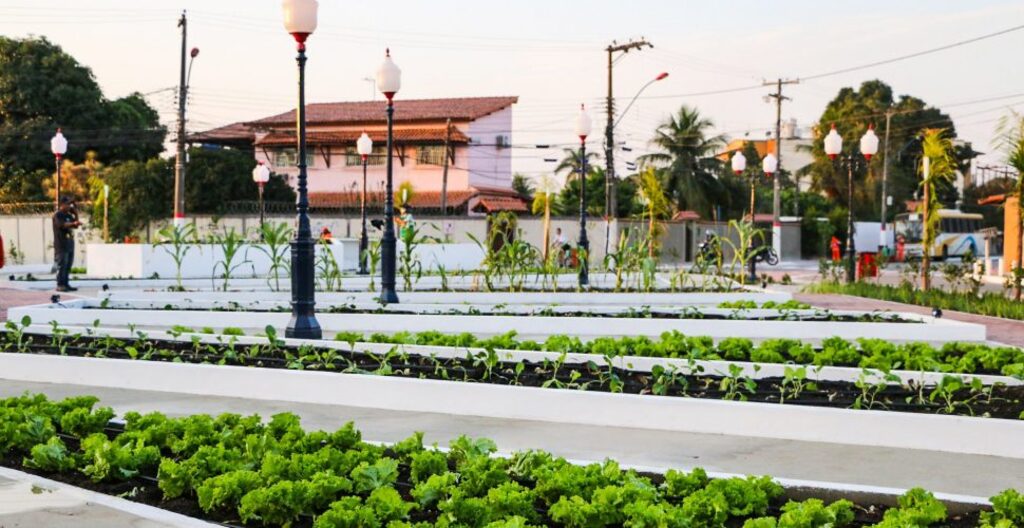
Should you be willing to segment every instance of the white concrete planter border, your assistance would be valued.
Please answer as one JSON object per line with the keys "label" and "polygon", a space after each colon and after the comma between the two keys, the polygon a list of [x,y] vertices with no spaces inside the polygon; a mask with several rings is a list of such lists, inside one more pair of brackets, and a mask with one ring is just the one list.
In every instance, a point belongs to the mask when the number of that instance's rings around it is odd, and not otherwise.
{"label": "white concrete planter border", "polygon": [[[623,369],[648,372],[656,365],[688,372],[696,368],[709,375],[729,375],[730,365],[742,368],[741,375],[753,379],[777,378],[785,376],[785,369],[797,366],[792,364],[766,363],[720,360],[699,360],[692,362],[684,359],[637,356],[617,356],[612,359],[612,365]],[[421,345],[399,345],[380,343],[305,340],[285,338],[285,345],[295,347],[309,345],[343,351],[359,351],[383,355],[395,348],[404,353],[428,357],[451,358],[463,358],[470,354],[486,353],[485,349],[470,347],[452,347]],[[867,381],[873,383],[884,381],[884,374],[877,370],[851,367],[826,366],[820,367],[808,366],[807,378],[814,381],[856,382],[863,374]],[[233,339],[237,346],[266,344],[266,338],[253,336],[229,336],[194,333],[174,335],[164,331],[144,332],[147,337],[160,340],[190,342],[195,338],[204,343],[219,344],[229,343]],[[497,349],[500,358],[505,361],[523,361],[540,362],[559,359],[563,354],[555,352]],[[138,331],[116,328],[70,326],[63,328],[71,334],[109,336],[121,339],[138,338]],[[893,374],[904,384],[911,381],[929,386],[936,384],[949,374],[937,372],[893,370]],[[977,378],[985,385],[1002,384],[1008,386],[1023,385],[1024,380],[1007,376],[991,375],[958,374],[966,381]],[[604,366],[606,357],[595,354],[572,353],[565,356],[564,362],[579,364],[591,362]],[[52,335],[52,327],[32,324],[25,331],[33,334]]]}
{"label": "white concrete planter border", "polygon": [[[171,256],[174,246],[153,244],[88,244],[86,248],[87,274],[92,277],[121,277],[148,278],[156,275],[162,278],[174,278],[178,270]],[[437,271],[439,264],[451,272],[477,269],[484,256],[479,247],[471,243],[455,243],[451,244],[420,244],[413,248],[413,253],[427,272]],[[207,278],[214,276],[213,267],[225,258],[221,247],[216,244],[190,244],[182,263],[181,274],[183,278]],[[272,263],[265,253],[258,248],[264,244],[245,244],[235,259],[234,264],[249,260],[233,273],[240,277],[266,276]],[[358,239],[334,239],[329,246],[317,245],[318,253],[329,247],[342,271],[353,271],[358,268],[359,258]],[[286,261],[290,258],[290,249],[286,247],[284,253]]]}
{"label": "white concrete planter border", "polygon": [[[87,274],[92,277],[128,277],[143,279],[155,276],[166,279],[175,279],[178,270],[172,257],[173,246],[153,244],[88,244],[86,251]],[[224,271],[218,263],[224,261],[224,252],[218,244],[190,244],[182,262],[181,273],[182,278],[209,278],[221,275]],[[272,263],[266,253],[259,248],[268,248],[261,244],[245,244],[239,251],[232,263],[240,266],[231,274],[236,277],[261,277],[269,274]],[[349,239],[339,239],[329,246],[341,270],[355,270],[358,266],[358,241]],[[288,262],[290,250],[284,249],[285,262]],[[316,250],[321,253],[326,246],[318,245]],[[215,265],[219,270],[214,272]]]}
{"label": "white concrete planter border", "polygon": [[[568,335],[586,339],[608,336],[640,336],[657,337],[666,331],[675,330],[687,335],[717,338],[742,337],[753,339],[792,338],[815,342],[831,337],[839,337],[852,340],[861,337],[871,337],[895,341],[922,341],[936,343],[955,341],[983,342],[986,338],[986,326],[908,314],[906,318],[921,317],[922,323],[791,321],[762,321],[726,320],[575,317],[487,316],[460,315],[337,314],[321,313],[316,316],[327,337],[341,331],[381,332],[393,333],[399,330],[412,332],[435,331],[452,334],[470,331],[478,335],[497,335],[514,331],[524,338],[545,338],[552,335]],[[251,333],[271,325],[283,331],[291,317],[289,313],[267,312],[175,311],[172,318],[166,310],[146,310],[84,309],[100,303],[95,299],[81,299],[57,305],[36,305],[9,309],[8,319],[19,320],[27,314],[33,321],[44,323],[56,322],[63,325],[88,325],[99,319],[101,326],[126,326],[130,324],[146,328],[168,328],[173,325],[220,329],[237,326]]]}
{"label": "white concrete planter border", "polygon": [[[152,279],[146,278],[124,278],[128,275],[115,277],[105,273],[95,277],[78,278],[73,280],[76,285],[92,288],[98,288],[105,284],[118,288],[166,290],[177,285],[172,268],[169,278]],[[449,275],[446,281],[451,293],[481,293],[484,289],[482,276],[466,271],[470,274]],[[754,291],[765,292],[759,288],[746,289],[734,282],[718,287],[712,277],[691,275],[692,281],[686,286],[691,290],[724,291],[728,285],[728,292]],[[237,278],[231,278],[230,288],[231,292],[267,292],[271,290],[265,278],[246,278],[239,273]],[[350,269],[343,278],[338,292],[369,293],[370,277],[352,274]],[[591,271],[590,286],[595,291],[581,292],[585,295],[605,294],[614,287],[614,278],[612,274]],[[418,292],[432,293],[439,292],[442,282],[439,275],[424,275],[412,285],[413,292],[399,291],[400,297]],[[212,291],[208,270],[204,272],[204,278],[183,278],[183,287],[191,293]],[[558,281],[559,294],[575,294],[577,274],[560,274]],[[545,287],[542,277],[534,275],[526,280],[526,293],[547,294],[551,286]],[[53,280],[20,281],[20,287],[35,290],[52,290],[55,284]],[[671,282],[665,274],[659,274],[653,289],[659,294],[671,291]],[[497,293],[507,293],[508,283],[506,279],[496,278],[492,281]],[[282,277],[281,289],[287,291],[289,287],[287,277]],[[378,276],[373,282],[379,289],[380,281]],[[209,261],[211,271],[214,261]],[[700,284],[705,284],[707,288],[701,288]]]}
{"label": "white concrete planter border", "polygon": [[[683,316],[689,314],[695,319],[703,319],[697,315],[709,316],[709,320],[755,320],[775,318],[782,320],[810,321],[825,316],[857,317],[867,315],[891,319],[895,322],[923,323],[927,317],[912,313],[872,312],[849,310],[793,309],[782,311],[774,309],[737,309],[690,305],[681,307],[660,305],[610,306],[590,304],[551,304],[535,305],[495,303],[405,303],[385,305],[378,301],[359,301],[332,303],[318,302],[318,311],[327,312],[332,308],[371,312],[381,311],[399,314],[410,313],[428,315],[462,316],[467,315],[552,317],[548,315],[536,315],[541,310],[554,314],[590,313],[596,316],[619,317],[634,315],[638,318],[643,318],[642,314],[636,312],[648,309],[659,314]],[[290,301],[281,299],[269,300],[245,300],[225,298],[215,299],[195,299],[185,298],[178,300],[155,298],[121,298],[109,295],[105,309],[132,310],[245,311],[260,313],[290,311]]]}
{"label": "white concrete planter border", "polygon": [[0,375],[5,379],[36,382],[57,383],[319,404],[337,404],[411,412],[439,412],[462,415],[661,430],[951,452],[1024,459],[1024,421],[872,411],[856,411],[784,405],[503,386],[375,376],[223,366],[0,353]]}
{"label": "white concrete planter border", "polygon": [[[519,292],[400,292],[400,306],[423,304],[520,305],[566,305],[611,306],[716,306],[724,302],[753,301],[759,305],[769,302],[782,303],[792,299],[792,295],[784,292],[738,291],[728,293],[679,293],[657,292],[653,293]],[[250,303],[289,302],[291,298],[290,292],[219,292],[207,291],[185,292],[135,291],[118,290],[99,293],[103,297],[118,300],[152,300],[162,306],[168,303],[197,301]],[[317,292],[316,297],[318,306],[357,303],[376,303],[379,296],[377,292]]]}

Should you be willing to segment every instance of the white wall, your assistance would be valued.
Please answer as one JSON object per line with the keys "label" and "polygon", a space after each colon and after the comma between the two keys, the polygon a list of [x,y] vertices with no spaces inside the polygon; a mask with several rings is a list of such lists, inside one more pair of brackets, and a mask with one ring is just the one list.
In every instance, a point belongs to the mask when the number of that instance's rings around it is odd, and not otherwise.
{"label": "white wall", "polygon": [[508,107],[499,111],[476,120],[469,125],[468,132],[473,143],[469,148],[469,185],[477,187],[487,187],[510,188],[512,176],[511,169],[511,157],[512,149],[507,147],[501,148],[496,147],[496,136],[501,135],[511,138],[512,122],[512,108]]}
{"label": "white wall", "polygon": [[[52,230],[49,216],[42,215],[0,216],[0,233],[8,250],[13,242],[26,255],[25,264],[48,264],[52,262]],[[423,236],[443,237],[445,223],[452,224],[452,243],[472,243],[471,235],[481,241],[485,241],[487,230],[487,217],[440,217],[418,216],[416,221]],[[250,239],[256,239],[254,232],[258,225],[258,215],[217,217],[204,215],[187,217],[189,221],[194,223],[201,238],[231,228],[249,233]],[[662,259],[663,263],[677,263],[685,256],[684,244],[697,244],[699,239],[685,233],[692,225],[687,223],[668,223],[666,236],[662,241],[665,251]],[[310,217],[314,234],[319,233],[322,227],[328,227],[336,238],[358,238],[360,233],[360,218],[356,216],[324,215],[315,214]],[[601,219],[590,218],[587,223],[593,266],[600,266],[604,258],[606,223]],[[100,225],[91,226],[89,216],[82,214],[86,226],[76,231],[76,266],[84,266],[86,245],[90,243],[102,243]],[[524,215],[519,218],[518,225],[524,239],[532,245],[540,247],[543,239],[543,218]],[[561,228],[566,237],[574,246],[579,234],[578,218],[560,217],[551,220],[552,240],[556,228]],[[164,221],[154,223],[140,233],[141,242],[158,242],[157,232],[168,223]],[[612,221],[610,232],[613,250],[618,237],[619,226],[636,225],[632,220]],[[266,217],[268,222],[285,222],[294,225],[295,215],[275,215]],[[372,240],[380,238],[381,233],[370,226],[369,235]]]}

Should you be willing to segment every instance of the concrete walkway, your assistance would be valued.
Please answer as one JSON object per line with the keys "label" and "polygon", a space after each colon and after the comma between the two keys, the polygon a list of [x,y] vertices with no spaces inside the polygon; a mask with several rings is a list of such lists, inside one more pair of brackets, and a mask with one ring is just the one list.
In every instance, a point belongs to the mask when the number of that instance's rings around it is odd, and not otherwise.
{"label": "concrete walkway", "polygon": [[0,528],[53,528],[73,526],[79,528],[211,528],[218,526],[167,511],[108,495],[104,495],[32,475],[0,467]]}
{"label": "concrete walkway", "polygon": [[[932,309],[928,307],[892,302],[861,297],[836,294],[818,294],[794,293],[794,299],[822,308],[837,310],[872,310],[905,312],[926,315],[931,315]],[[1020,347],[1024,347],[1024,321],[1020,321],[953,311],[943,310],[943,317],[953,320],[984,325],[987,329],[988,340]]]}
{"label": "concrete walkway", "polygon": [[300,415],[306,428],[334,430],[348,421],[354,421],[366,440],[392,442],[400,440],[419,430],[425,433],[425,441],[445,446],[460,435],[492,438],[503,452],[537,448],[574,460],[599,461],[609,457],[623,464],[651,469],[687,469],[699,466],[713,472],[741,474],[766,474],[778,478],[899,489],[921,486],[939,493],[986,497],[1008,488],[1024,489],[1024,460],[926,451],[890,449],[703,434],[665,432],[615,427],[579,426],[520,420],[507,420],[432,413],[397,412],[336,405],[316,405],[118,389],[109,389],[0,380],[0,398],[21,394],[26,391],[44,393],[53,398],[90,394],[100,397],[102,405],[112,406],[119,414],[129,411],[160,411],[172,415],[231,412],[267,416],[288,411]]}

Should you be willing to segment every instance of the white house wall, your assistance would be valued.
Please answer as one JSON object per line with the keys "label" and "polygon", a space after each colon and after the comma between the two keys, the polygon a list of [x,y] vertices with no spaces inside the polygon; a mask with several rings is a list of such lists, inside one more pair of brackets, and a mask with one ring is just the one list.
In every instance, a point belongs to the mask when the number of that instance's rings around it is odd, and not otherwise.
{"label": "white house wall", "polygon": [[476,187],[510,188],[512,179],[511,162],[512,149],[508,147],[500,148],[496,146],[496,136],[511,138],[512,122],[512,108],[508,107],[470,123],[468,129],[468,134],[472,141],[468,152],[469,185]]}

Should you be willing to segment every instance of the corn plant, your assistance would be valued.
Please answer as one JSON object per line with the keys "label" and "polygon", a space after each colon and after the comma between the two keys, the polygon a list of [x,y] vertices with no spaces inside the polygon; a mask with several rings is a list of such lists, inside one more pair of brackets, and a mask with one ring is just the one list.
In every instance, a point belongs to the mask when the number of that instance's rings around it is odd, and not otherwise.
{"label": "corn plant", "polygon": [[381,241],[377,240],[369,244],[367,250],[365,250],[365,256],[368,264],[369,280],[368,290],[373,291],[376,289],[375,284],[375,279],[381,260]]}
{"label": "corn plant", "polygon": [[263,244],[255,246],[257,250],[265,254],[270,261],[270,267],[268,273],[268,285],[275,291],[280,291],[280,275],[282,271],[287,275],[290,271],[290,259],[287,258],[290,240],[293,232],[288,223],[282,222],[277,224],[267,223],[261,224],[259,232]]}
{"label": "corn plant", "polygon": [[246,259],[236,264],[235,259],[243,248],[247,243],[244,232],[240,233],[233,228],[230,228],[215,236],[214,240],[220,247],[224,259],[215,263],[213,270],[213,278],[217,277],[218,269],[222,272],[220,276],[223,280],[222,285],[222,290],[227,291],[231,274],[237,269],[250,261]]}
{"label": "corn plant", "polygon": [[405,291],[411,291],[414,281],[417,283],[422,276],[423,268],[418,256],[414,251],[421,241],[419,237],[419,228],[413,225],[408,227],[402,231],[402,249],[399,255],[399,270],[402,276]]}
{"label": "corn plant", "polygon": [[170,255],[176,266],[176,286],[170,289],[177,291],[185,291],[182,282],[182,275],[181,271],[183,262],[187,255],[195,246],[197,234],[194,224],[188,223],[181,226],[168,225],[161,229],[158,233],[161,239],[158,244]]}
{"label": "corn plant", "polygon": [[341,289],[342,279],[342,274],[329,242],[322,240],[317,243],[319,247],[316,256],[317,277],[320,281],[320,289],[323,291],[337,291]]}

